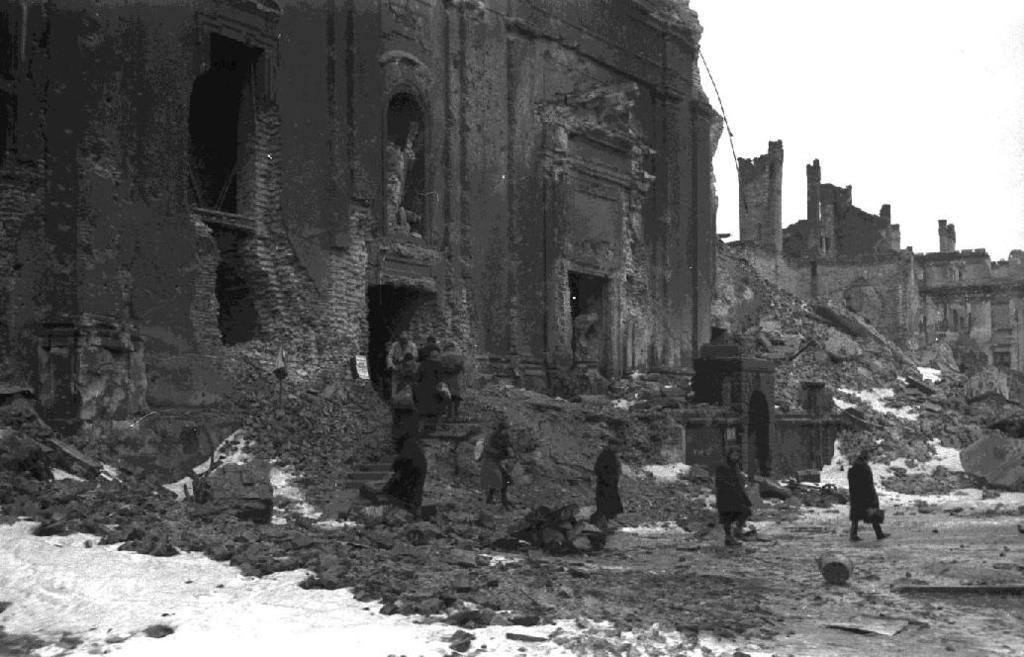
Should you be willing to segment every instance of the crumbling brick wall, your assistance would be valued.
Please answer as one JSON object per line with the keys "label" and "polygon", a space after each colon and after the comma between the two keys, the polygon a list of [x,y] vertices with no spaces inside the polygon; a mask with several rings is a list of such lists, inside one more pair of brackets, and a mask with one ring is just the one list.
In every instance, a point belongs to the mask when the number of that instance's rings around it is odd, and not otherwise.
{"label": "crumbling brick wall", "polygon": [[0,287],[0,379],[29,381],[31,370],[28,364],[34,353],[33,324],[41,318],[38,290],[48,262],[41,233],[42,187],[44,180],[35,166],[9,163],[0,173],[0,270],[3,274],[3,281]]}

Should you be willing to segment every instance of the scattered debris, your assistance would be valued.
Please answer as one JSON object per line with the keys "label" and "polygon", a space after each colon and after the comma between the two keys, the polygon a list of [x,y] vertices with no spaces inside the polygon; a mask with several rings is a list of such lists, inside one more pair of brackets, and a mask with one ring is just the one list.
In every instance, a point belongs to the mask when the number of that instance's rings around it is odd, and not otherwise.
{"label": "scattered debris", "polygon": [[835,628],[861,634],[872,634],[890,637],[894,636],[905,629],[910,623],[905,620],[860,616],[847,621],[826,622],[825,627]]}

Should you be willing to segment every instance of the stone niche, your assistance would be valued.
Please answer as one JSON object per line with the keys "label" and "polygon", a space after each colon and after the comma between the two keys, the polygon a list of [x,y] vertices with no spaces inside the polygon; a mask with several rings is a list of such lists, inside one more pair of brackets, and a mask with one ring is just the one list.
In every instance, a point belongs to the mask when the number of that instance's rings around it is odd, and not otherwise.
{"label": "stone niche", "polygon": [[145,410],[146,382],[143,342],[136,327],[102,316],[83,314],[78,316],[56,318],[41,325],[38,337],[38,365],[39,401],[43,416],[58,430],[75,431],[82,423],[105,419],[125,419]]}

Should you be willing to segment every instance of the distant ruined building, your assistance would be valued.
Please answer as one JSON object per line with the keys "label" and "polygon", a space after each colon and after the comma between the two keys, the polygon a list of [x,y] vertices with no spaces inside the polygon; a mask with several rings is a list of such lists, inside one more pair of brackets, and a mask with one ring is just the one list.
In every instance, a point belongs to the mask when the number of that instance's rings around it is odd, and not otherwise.
{"label": "distant ruined building", "polygon": [[273,0],[42,2],[4,0],[0,22],[0,332],[0,379],[32,381],[47,419],[69,423],[127,417],[146,409],[215,403],[224,393],[224,357],[250,342],[296,354],[298,368],[346,370],[351,356],[367,355],[372,376],[379,377],[386,343],[401,330],[453,340],[471,358],[475,374],[549,390],[639,370],[688,368],[709,334],[716,244],[711,160],[722,125],[701,89],[696,67],[701,25],[684,0],[625,0],[606,3],[454,0],[340,0],[279,4]]}
{"label": "distant ruined building", "polygon": [[876,216],[853,205],[852,188],[823,183],[819,160],[807,166],[807,218],[781,228],[782,141],[770,142],[768,153],[755,159],[741,159],[739,168],[740,206],[740,248],[760,272],[788,290],[806,298],[828,300],[859,313],[889,337],[911,349],[927,348],[939,341],[973,340],[987,355],[991,365],[1024,371],[1024,251],[1014,250],[1007,261],[992,262],[985,249],[957,251],[955,226],[942,219],[938,223],[939,252],[919,254],[901,248],[899,224],[892,224],[890,205],[883,205]]}

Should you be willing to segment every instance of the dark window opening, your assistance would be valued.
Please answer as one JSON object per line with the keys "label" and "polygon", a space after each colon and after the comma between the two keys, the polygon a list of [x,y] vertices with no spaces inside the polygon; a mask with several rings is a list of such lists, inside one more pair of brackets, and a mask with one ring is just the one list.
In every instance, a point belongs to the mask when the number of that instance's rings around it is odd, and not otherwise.
{"label": "dark window opening", "polygon": [[424,142],[424,114],[420,105],[411,94],[401,93],[392,97],[387,107],[384,162],[385,208],[387,232],[392,232],[424,234],[427,203],[426,184],[426,168]]}
{"label": "dark window opening", "polygon": [[189,156],[189,176],[193,203],[201,207],[232,213],[239,212],[238,191],[239,169],[246,165],[244,147],[250,136],[254,101],[256,69],[262,50],[250,47],[231,39],[214,34],[210,39],[210,68],[196,79],[190,99],[189,118],[190,151]]}
{"label": "dark window opening", "polygon": [[9,153],[13,151],[15,147],[17,100],[16,95],[8,93],[4,90],[0,90],[0,166],[6,165]]}
{"label": "dark window opening", "polygon": [[244,232],[214,226],[212,232],[220,253],[220,261],[217,268],[215,293],[218,303],[218,324],[224,345],[231,345],[250,341],[256,337],[258,330],[258,318],[253,287],[249,278],[243,250],[249,238]]}
{"label": "dark window opening", "polygon": [[426,293],[414,288],[389,285],[381,285],[367,287],[369,341],[368,348],[368,363],[372,384],[386,398],[390,392],[386,368],[386,355],[391,343],[395,341],[401,331],[408,330],[417,308],[422,305]]}
{"label": "dark window opening", "polygon": [[8,12],[0,12],[0,166],[6,163],[8,154],[14,148],[15,124],[17,98],[14,92],[19,62],[20,27],[16,18]]}
{"label": "dark window opening", "polygon": [[605,355],[606,317],[605,302],[607,278],[573,272],[569,272],[570,311],[572,322],[572,348],[575,361],[597,363],[604,367]]}
{"label": "dark window opening", "polygon": [[993,361],[993,365],[997,367],[1007,368],[1011,368],[1011,356],[1009,351],[996,351],[992,353]]}

